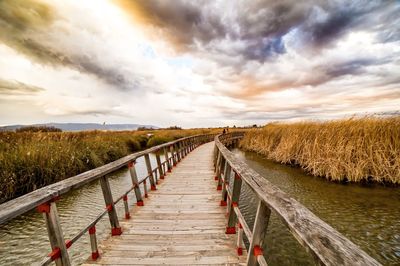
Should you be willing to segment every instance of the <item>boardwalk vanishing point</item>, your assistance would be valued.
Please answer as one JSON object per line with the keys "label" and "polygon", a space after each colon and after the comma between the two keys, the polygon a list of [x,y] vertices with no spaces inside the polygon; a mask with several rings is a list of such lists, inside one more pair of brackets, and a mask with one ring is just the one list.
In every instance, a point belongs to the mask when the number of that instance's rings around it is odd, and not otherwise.
{"label": "boardwalk vanishing point", "polygon": [[207,143],[197,148],[178,164],[171,173],[166,175],[165,179],[161,181],[156,190],[151,192],[143,207],[137,206],[130,212],[131,219],[121,222],[123,234],[106,240],[100,247],[101,257],[95,261],[88,260],[86,265],[98,264],[105,265],[120,265],[137,264],[144,265],[181,264],[192,265],[196,264],[211,265],[220,265],[246,263],[246,256],[238,256],[236,249],[236,237],[231,234],[225,234],[226,228],[226,207],[220,206],[221,196],[214,179],[213,156],[214,143]]}
{"label": "boardwalk vanishing point", "polygon": [[[268,236],[267,232],[270,215],[273,211],[294,237],[315,260],[317,265],[345,265],[376,266],[381,264],[371,257],[352,242],[301,204],[276,187],[229,151],[227,147],[235,146],[243,135],[242,131],[218,135],[209,134],[187,137],[137,152],[105,165],[39,189],[0,205],[0,225],[34,209],[43,214],[46,224],[51,250],[38,265],[49,265],[54,263],[58,266],[71,266],[68,249],[77,241],[88,233],[90,240],[91,257],[83,263],[88,265],[267,265],[265,256],[268,252],[264,239]],[[65,239],[57,209],[57,200],[68,192],[82,187],[97,180],[101,187],[104,199],[104,210],[91,222],[84,227],[72,239]],[[108,178],[111,173],[128,166],[132,181],[132,186],[116,199],[112,195]],[[251,228],[243,215],[240,207],[242,184],[247,186],[256,201],[256,213]],[[98,244],[96,233],[96,224],[105,216],[109,217],[111,236]],[[144,157],[148,176],[138,177],[135,168],[135,162],[140,157]],[[129,210],[128,193],[134,193],[136,198],[135,206]],[[122,201],[126,217],[118,217],[116,209]],[[151,166],[150,154],[155,154],[157,166]]]}

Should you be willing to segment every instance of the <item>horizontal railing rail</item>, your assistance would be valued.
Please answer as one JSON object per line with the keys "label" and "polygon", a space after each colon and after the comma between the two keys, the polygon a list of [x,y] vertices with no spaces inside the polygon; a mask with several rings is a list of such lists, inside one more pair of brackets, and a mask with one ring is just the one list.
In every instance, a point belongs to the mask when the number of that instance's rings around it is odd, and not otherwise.
{"label": "horizontal railing rail", "polygon": [[[292,198],[268,181],[229,151],[225,146],[238,141],[243,135],[240,131],[227,134],[215,136],[214,163],[216,174],[215,178],[218,182],[217,189],[222,191],[221,206],[227,206],[227,214],[228,218],[226,232],[228,234],[237,234],[237,252],[241,256],[243,247],[243,232],[249,241],[247,260],[247,265],[267,265],[262,248],[266,233],[271,212],[275,212],[288,228],[294,237],[314,258],[317,264],[324,265],[382,265],[328,224],[323,221],[304,206]],[[249,227],[244,218],[238,204],[243,180],[259,200],[253,228]]]}
{"label": "horizontal railing rail", "polygon": [[[122,200],[124,204],[125,214],[125,219],[129,219],[130,215],[127,194],[134,191],[136,198],[136,205],[140,206],[144,205],[143,198],[148,196],[147,180],[150,184],[150,190],[155,190],[159,179],[163,179],[167,172],[171,172],[172,168],[183,158],[190,152],[201,144],[212,141],[216,134],[206,134],[187,137],[156,146],[142,151],[131,154],[113,162],[56,183],[47,186],[7,202],[0,205],[0,225],[35,208],[43,214],[46,224],[52,252],[41,261],[41,265],[48,265],[54,261],[57,265],[70,265],[70,261],[68,253],[68,248],[87,232],[89,231],[92,254],[92,259],[96,260],[99,256],[97,245],[96,232],[96,224],[108,213],[111,229],[111,236],[120,235],[122,232],[115,207],[116,204]],[[68,192],[79,188],[99,179],[102,190],[105,203],[105,210],[101,212],[98,216],[85,227],[78,232],[72,239],[65,241],[57,210],[56,203],[60,196]],[[128,166],[132,182],[132,186],[115,200],[113,199],[107,175],[120,169],[125,166]],[[136,160],[141,157],[144,157],[147,170],[147,174],[143,179],[139,180],[136,172],[135,165]],[[155,153],[157,166],[152,168],[149,153]],[[160,151],[162,150],[165,160],[161,159]],[[143,183],[143,193],[139,187]]]}

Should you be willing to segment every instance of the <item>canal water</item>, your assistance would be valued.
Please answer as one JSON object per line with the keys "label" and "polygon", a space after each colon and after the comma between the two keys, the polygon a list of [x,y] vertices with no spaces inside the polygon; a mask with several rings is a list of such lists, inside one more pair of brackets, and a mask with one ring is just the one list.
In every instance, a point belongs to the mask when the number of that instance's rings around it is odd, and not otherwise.
{"label": "canal water", "polygon": [[[252,168],[276,186],[304,205],[320,218],[329,224],[377,260],[384,265],[400,265],[400,188],[386,187],[378,185],[339,184],[330,182],[322,178],[306,175],[300,168],[294,168],[272,162],[253,152],[246,152],[236,149],[233,151],[237,157],[243,160]],[[314,265],[313,260],[297,242],[280,219],[273,212],[272,214],[265,241],[264,252],[269,265]],[[247,222],[252,226],[254,222],[256,199],[252,191],[245,185],[242,189],[243,196],[239,204]]]}
{"label": "canal water", "polygon": [[[322,219],[331,225],[384,265],[400,265],[400,189],[380,186],[364,186],[351,184],[347,185],[332,183],[320,178],[312,177],[305,174],[299,169],[273,163],[254,153],[241,151],[236,149],[232,150],[238,158],[242,159],[254,169],[271,182],[303,204]],[[5,224],[0,226],[0,265],[30,265],[40,262],[50,251],[46,228],[42,215],[34,210]],[[104,208],[104,202],[100,186],[98,182],[93,183],[62,196],[57,205],[64,233],[66,239],[70,239],[97,216]],[[265,241],[264,249],[269,265],[314,265],[314,261],[296,241],[276,215],[273,212]],[[85,261],[91,253],[88,233],[69,248],[72,264],[77,265]],[[249,188],[243,185],[242,195],[239,205],[249,225],[253,226],[256,204],[256,199]],[[109,176],[110,183],[114,198],[118,197],[131,186],[131,179],[126,168]],[[98,242],[109,236],[111,230],[107,215],[96,225]],[[143,158],[139,158],[136,165],[139,178],[143,178],[147,172]],[[124,215],[122,201],[117,204],[118,215],[121,220]],[[135,203],[134,194],[130,193],[128,199],[131,206]],[[151,156],[152,166],[156,165],[155,156]]]}
{"label": "canal water", "polygon": [[[50,251],[50,247],[44,219],[42,215],[33,210],[23,215],[10,221],[4,225],[0,225],[0,266],[17,265],[30,265],[38,264]],[[96,218],[105,208],[104,200],[99,182],[96,181],[79,189],[63,195],[57,203],[57,207],[65,239],[70,239],[74,236]],[[118,198],[132,186],[132,182],[127,167],[108,176],[114,200]],[[68,249],[72,265],[79,265],[89,258],[91,254],[90,242],[88,233],[83,236]],[[102,219],[96,226],[96,234],[99,243],[110,235],[110,225],[107,214]],[[135,165],[139,180],[143,179],[147,174],[144,158],[142,157],[137,160],[137,164]],[[116,206],[119,219],[123,219],[124,215],[124,208],[123,203],[121,200]],[[128,203],[132,207],[136,202],[133,190],[128,196]],[[153,168],[156,166],[156,160],[154,155],[150,154],[151,164]],[[149,181],[148,183],[148,189],[150,189]]]}

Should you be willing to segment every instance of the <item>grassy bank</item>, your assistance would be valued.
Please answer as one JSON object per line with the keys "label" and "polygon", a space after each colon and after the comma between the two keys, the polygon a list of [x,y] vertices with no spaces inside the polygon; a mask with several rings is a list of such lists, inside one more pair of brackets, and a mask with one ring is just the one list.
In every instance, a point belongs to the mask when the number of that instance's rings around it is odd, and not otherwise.
{"label": "grassy bank", "polygon": [[331,180],[356,182],[373,181],[400,184],[400,117],[381,118],[368,117],[357,119],[338,120],[326,122],[304,122],[287,124],[283,123],[271,123],[260,129],[249,130],[241,142],[241,148],[261,154],[267,158],[281,163],[298,165],[313,176],[321,176]]}
{"label": "grassy bank", "polygon": [[[22,132],[18,133],[12,132],[0,132],[0,203],[47,185],[78,174],[113,161],[133,152],[141,150],[186,136],[211,132],[213,130],[202,130],[166,130],[142,131],[107,132],[96,131],[88,132],[52,132],[40,133]],[[148,132],[154,135],[148,138]]]}

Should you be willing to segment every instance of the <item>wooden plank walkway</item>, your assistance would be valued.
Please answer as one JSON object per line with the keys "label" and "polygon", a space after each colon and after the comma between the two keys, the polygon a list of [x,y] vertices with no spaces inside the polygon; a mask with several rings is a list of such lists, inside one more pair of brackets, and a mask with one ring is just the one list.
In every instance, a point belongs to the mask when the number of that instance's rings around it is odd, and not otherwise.
{"label": "wooden plank walkway", "polygon": [[226,223],[226,207],[220,207],[221,193],[215,189],[217,185],[214,180],[213,163],[213,154],[214,142],[210,142],[199,147],[187,155],[165,178],[157,187],[157,191],[151,192],[143,207],[134,207],[131,211],[131,220],[120,221],[124,233],[120,236],[111,237],[100,245],[100,258],[96,261],[88,260],[85,265],[198,265],[241,265],[246,263],[246,252],[241,256],[236,255],[236,235],[225,235]]}

